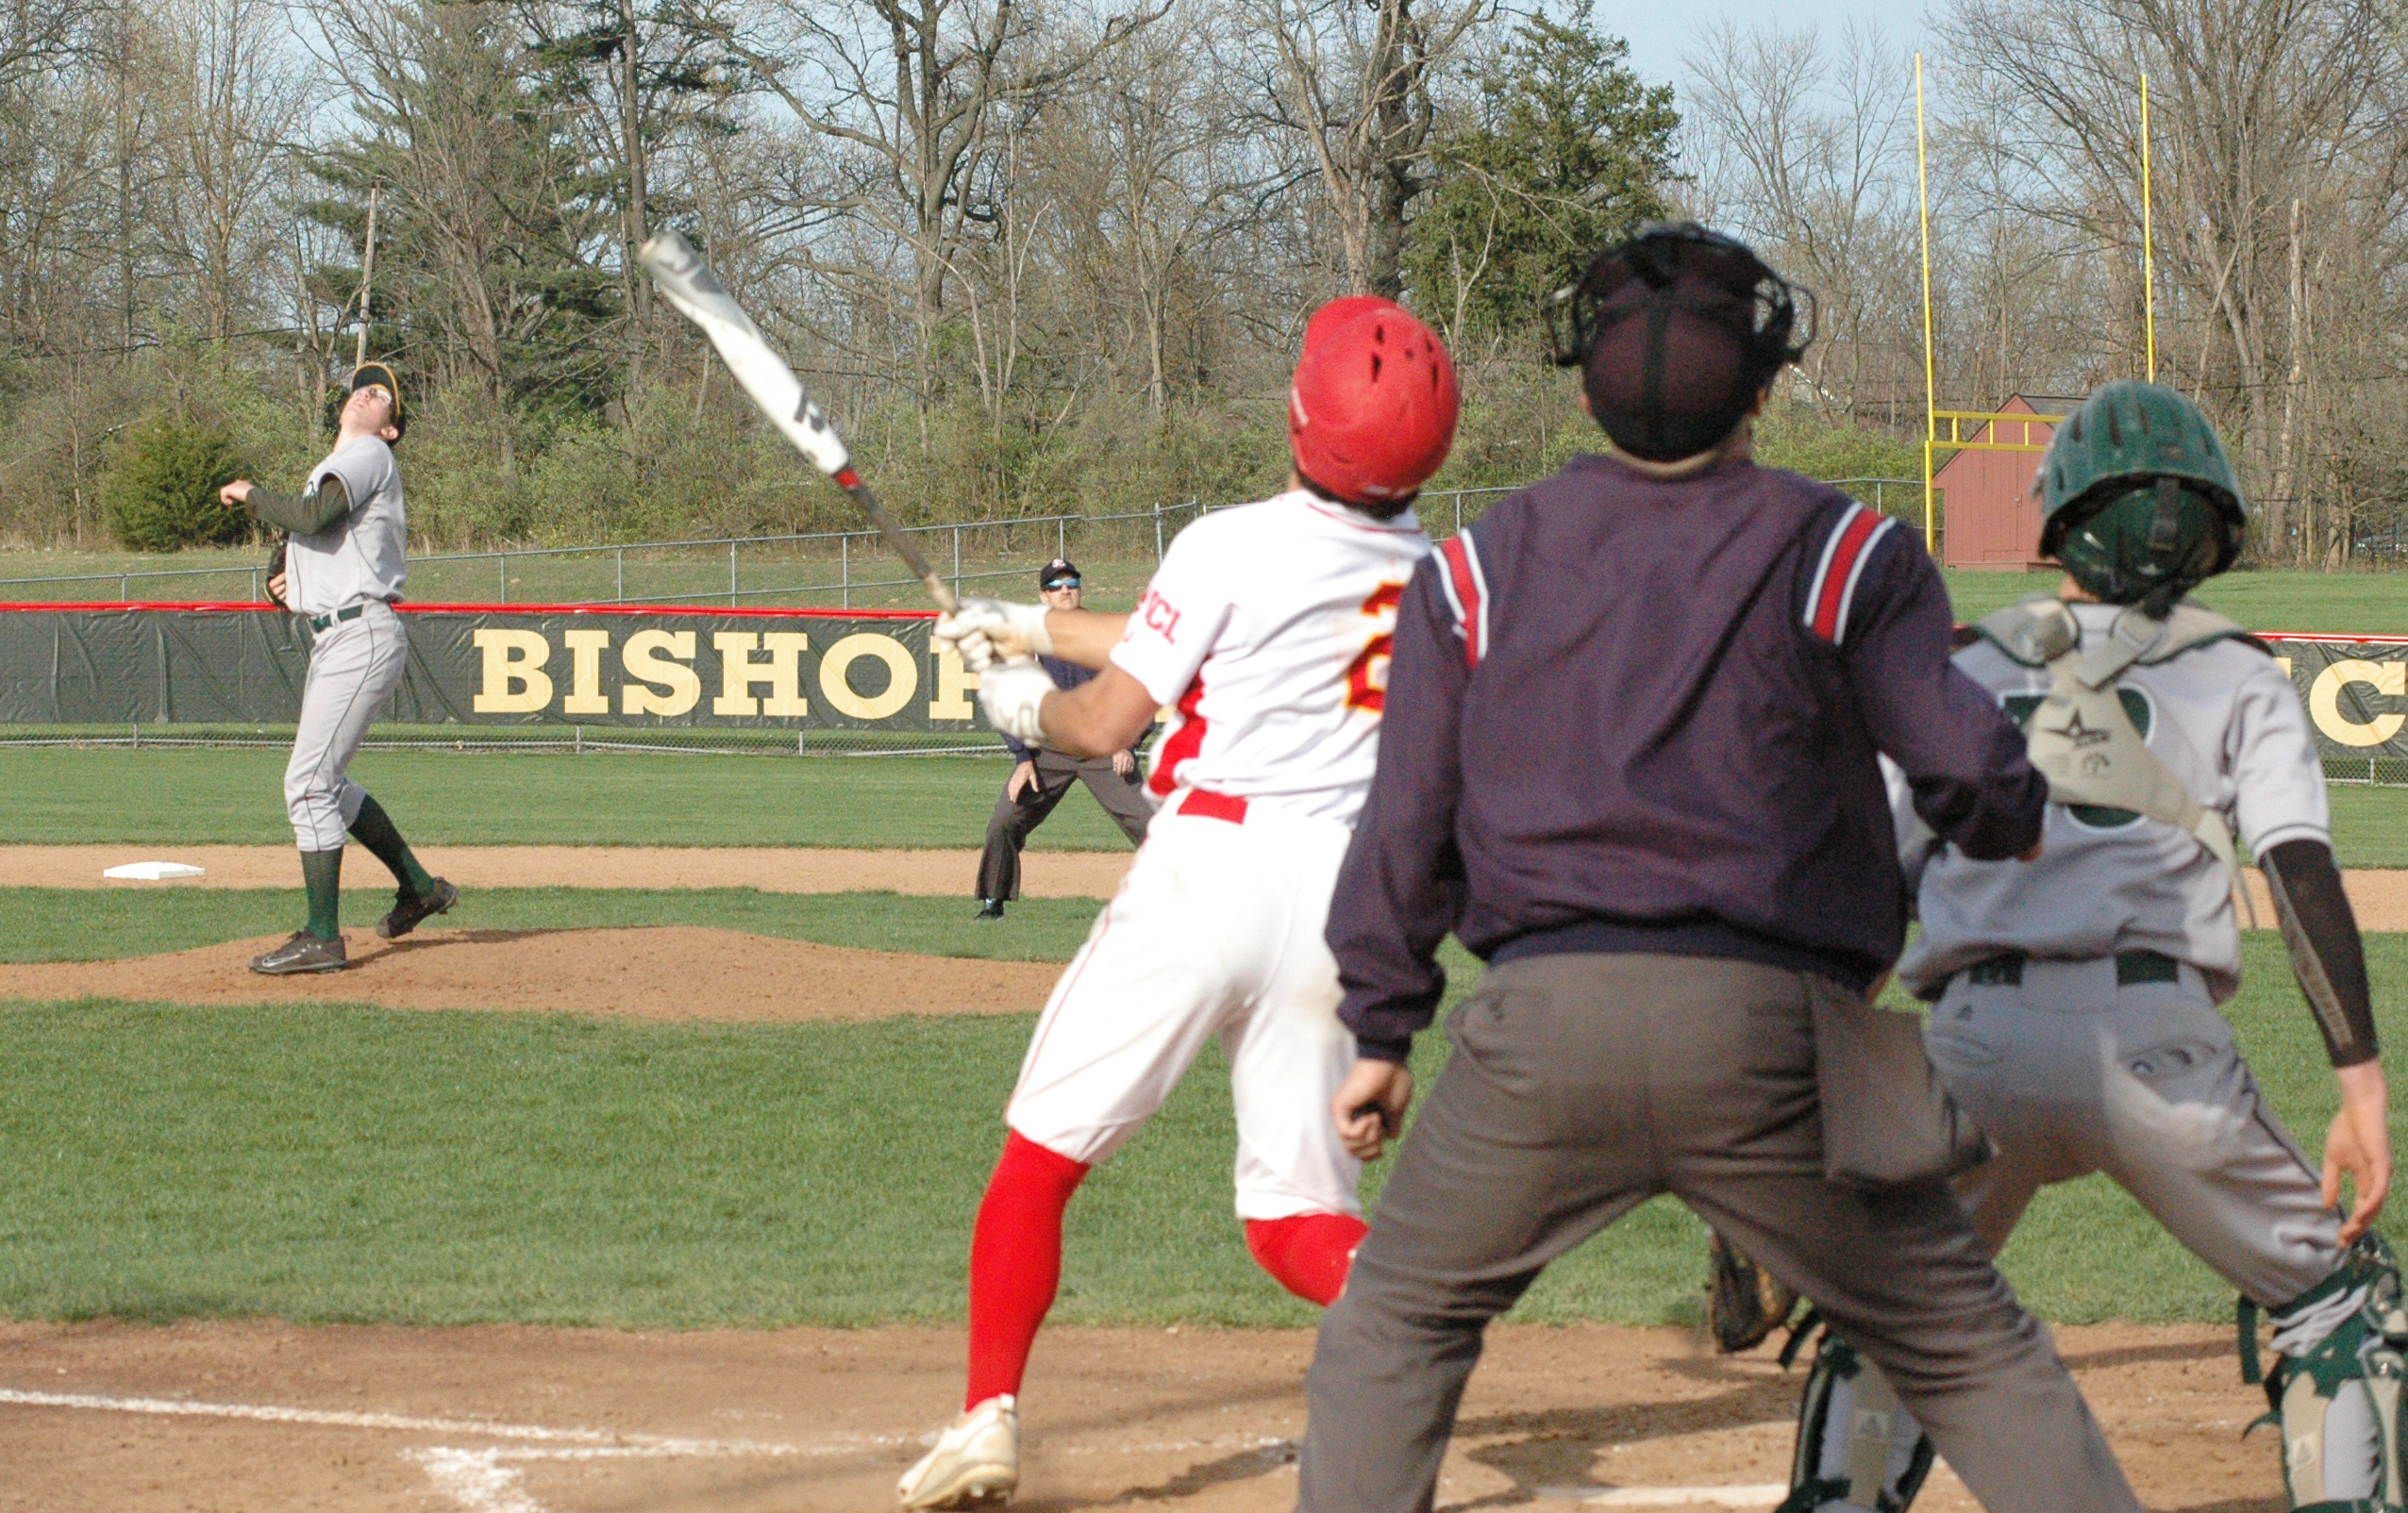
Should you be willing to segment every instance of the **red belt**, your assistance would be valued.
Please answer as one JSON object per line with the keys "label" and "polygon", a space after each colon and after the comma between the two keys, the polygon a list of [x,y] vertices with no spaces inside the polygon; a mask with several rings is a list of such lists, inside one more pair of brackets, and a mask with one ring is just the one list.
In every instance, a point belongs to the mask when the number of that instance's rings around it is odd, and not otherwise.
{"label": "red belt", "polygon": [[1247,813],[1248,800],[1194,788],[1180,801],[1176,811],[1179,814],[1219,820],[1232,823],[1244,823]]}

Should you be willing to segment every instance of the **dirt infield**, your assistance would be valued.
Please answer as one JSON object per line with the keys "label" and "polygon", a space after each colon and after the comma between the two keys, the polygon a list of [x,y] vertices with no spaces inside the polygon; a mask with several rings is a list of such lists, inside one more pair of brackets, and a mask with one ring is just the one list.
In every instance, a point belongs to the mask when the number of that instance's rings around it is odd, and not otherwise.
{"label": "dirt infield", "polygon": [[0,964],[0,999],[61,1000],[88,996],[197,1004],[316,1002],[367,1003],[405,1009],[492,1009],[562,1012],[662,1021],[785,1022],[871,1019],[905,1014],[1032,1012],[1042,1006],[1060,965],[932,956],[834,947],[716,929],[668,926],[551,931],[423,930],[399,942],[383,942],[363,930],[347,933],[353,966],[339,973],[268,978],[247,972],[244,962],[284,938],[265,937],[142,958],[81,963]]}
{"label": "dirt infield", "polygon": [[[420,856],[429,868],[466,888],[558,887],[610,889],[752,888],[770,892],[887,891],[931,896],[970,896],[979,856],[971,850],[856,850],[830,848],[774,848],[503,846],[426,848]],[[0,888],[292,888],[299,882],[293,852],[283,847],[105,845],[101,846],[0,846]],[[1028,852],[1024,855],[1023,892],[1040,897],[1110,897],[1134,856],[1132,852]],[[2344,882],[2363,930],[2408,932],[2408,870],[2366,869],[2347,871]],[[165,883],[123,882],[100,876],[108,867],[142,860],[178,861],[204,867],[206,877]],[[2260,928],[2273,928],[2274,917],[2262,877],[2249,868],[2244,872]]]}
{"label": "dirt infield", "polygon": [[[658,1335],[524,1328],[414,1329],[200,1323],[157,1328],[116,1324],[0,1326],[0,1509],[386,1513],[661,1513],[891,1509],[893,1481],[955,1403],[962,1344],[958,1332],[904,1329]],[[1798,1372],[1781,1372],[1769,1353],[1722,1361],[1676,1330],[1500,1327],[1472,1385],[1439,1500],[1443,1508],[1535,1502],[1564,1506],[1619,1488],[1607,1505],[1767,1509],[1785,1477]],[[1310,1332],[1059,1330],[1042,1337],[1026,1395],[1026,1507],[1036,1513],[1110,1505],[1271,1513],[1291,1507]],[[2061,1330],[2060,1342],[2148,1506],[2204,1513],[2272,1513],[2283,1505],[2271,1439],[2238,1438],[2264,1400],[2238,1383],[2226,1330],[2119,1325]],[[1917,1507],[1965,1513],[1973,1502],[1943,1469]]]}
{"label": "dirt infield", "polygon": [[[967,898],[974,890],[979,854],[974,850],[859,850],[836,848],[495,846],[423,848],[418,855],[429,869],[465,888],[566,887],[607,889],[752,888],[770,892],[817,893],[865,890]],[[271,846],[157,846],[138,845],[0,846],[0,888],[297,888],[298,870],[292,848]],[[1110,897],[1134,853],[1030,851],[1024,854],[1023,893],[1035,897]],[[206,877],[168,883],[126,882],[101,877],[109,866],[147,860],[168,860],[204,867]],[[354,853],[353,865],[375,872],[377,864]]]}

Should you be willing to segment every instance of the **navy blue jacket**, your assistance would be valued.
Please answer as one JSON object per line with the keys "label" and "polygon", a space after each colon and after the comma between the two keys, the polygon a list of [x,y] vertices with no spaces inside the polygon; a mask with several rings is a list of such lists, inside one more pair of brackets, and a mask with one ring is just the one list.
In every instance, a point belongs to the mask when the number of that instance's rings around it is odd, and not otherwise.
{"label": "navy blue jacket", "polygon": [[1643,951],[1757,960],[1868,988],[1898,956],[1909,908],[1877,751],[1908,773],[1918,811],[1943,839],[1983,859],[2020,855],[2039,839],[2047,787],[2024,758],[2024,739],[1990,698],[1949,662],[1951,613],[1939,574],[1911,533],[1826,485],[1741,461],[1666,483],[1604,457],[1582,455],[1553,478],[1509,497],[1420,565],[1400,606],[1376,775],[1336,888],[1327,934],[1346,989],[1341,1013],[1364,1055],[1398,1059],[1433,1015],[1446,981],[1433,954],[1449,930],[1485,961],[1549,951]]}

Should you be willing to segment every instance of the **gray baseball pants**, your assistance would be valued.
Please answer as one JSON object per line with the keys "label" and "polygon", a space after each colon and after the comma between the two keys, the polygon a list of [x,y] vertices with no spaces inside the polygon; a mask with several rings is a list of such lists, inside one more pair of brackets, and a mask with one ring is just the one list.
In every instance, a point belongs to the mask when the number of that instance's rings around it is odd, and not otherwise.
{"label": "gray baseball pants", "polygon": [[366,791],[347,779],[347,768],[363,742],[368,728],[401,680],[408,659],[408,636],[396,612],[387,604],[371,601],[358,618],[327,626],[312,642],[293,748],[284,780],[285,798],[299,849],[307,853],[343,850],[349,823],[358,817]]}
{"label": "gray baseball pants", "polygon": [[1019,896],[1021,853],[1028,838],[1050,814],[1080,780],[1133,845],[1142,842],[1155,807],[1145,788],[1142,764],[1129,778],[1116,773],[1110,757],[1076,758],[1042,746],[1033,752],[1034,780],[1019,799],[1000,794],[989,820],[978,874],[977,898],[1012,901]]}
{"label": "gray baseball pants", "polygon": [[1446,1027],[1456,1053],[1430,1094],[1378,1206],[1343,1297],[1325,1318],[1308,1381],[1309,1425],[1300,1466],[1300,1509],[1427,1513],[1451,1427],[1487,1322],[1512,1305],[1545,1265],[1651,1196],[1669,1191],[1821,1308],[1839,1334],[1882,1366],[1959,1475],[1993,1513],[2137,1513],[2139,1505],[2043,1327],[2018,1305],[1953,1198],[1939,1185],[1871,1196],[1825,1182],[1809,995],[1841,990],[1816,977],[1743,962],[1639,955],[1563,955],[1526,958],[1493,968]]}
{"label": "gray baseball pants", "polygon": [[2177,982],[2118,985],[2113,958],[2083,961],[2027,960],[2020,984],[1974,984],[1966,973],[1951,980],[1926,1027],[1926,1048],[1951,1092],[1999,1148],[1999,1156],[1959,1181],[1958,1189],[1987,1249],[1999,1252],[2039,1188],[2102,1171],[2131,1193],[2169,1233],[2243,1293],[2275,1309],[2320,1284],[2342,1264],[2338,1214],[2320,1199],[2321,1173],[2267,1107],[2196,969],[2184,965]]}

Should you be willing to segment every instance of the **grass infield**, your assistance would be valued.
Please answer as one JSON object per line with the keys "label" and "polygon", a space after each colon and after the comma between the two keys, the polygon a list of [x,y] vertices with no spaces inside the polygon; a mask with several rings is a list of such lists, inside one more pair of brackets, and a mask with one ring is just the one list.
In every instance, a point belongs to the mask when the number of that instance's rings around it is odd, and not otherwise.
{"label": "grass infield", "polygon": [[[794,1026],[649,1025],[521,1014],[411,1014],[354,1007],[197,1008],[91,1002],[0,1007],[0,1149],[11,1153],[0,1189],[0,1314],[21,1318],[247,1316],[435,1323],[497,1321],[676,1327],[959,1320],[969,1227],[1030,1021],[979,1017]],[[1157,1120],[1090,1182],[1071,1208],[1062,1322],[1304,1324],[1313,1318],[1253,1269],[1229,1209],[1230,1117],[1224,1072],[1210,1051]],[[2028,1303],[2052,1319],[2216,1320],[2230,1317],[2230,1292],[2116,1189],[2094,1178],[2043,1194],[2011,1245],[2005,1267]],[[1681,1322],[1697,1317],[1702,1231],[1683,1208],[1658,1200],[1556,1264],[1520,1306],[1523,1319]],[[2333,1083],[2275,937],[2248,939],[2249,985],[2229,1009],[2271,1103],[2313,1150],[2333,1107]],[[2379,985],[2408,973],[2408,936],[2368,939]],[[1424,1036],[1420,1070],[1434,1074],[1445,1045]],[[1474,973],[1453,954],[1459,993]]]}
{"label": "grass infield", "polygon": [[[1001,923],[976,920],[966,882],[960,899],[887,893],[779,894],[743,889],[666,890],[544,889],[472,890],[431,927],[513,930],[688,925],[720,928],[851,948],[1009,960],[1066,961],[1083,939],[1101,901],[1077,898],[1029,898],[1012,903]],[[0,890],[8,928],[0,934],[0,962],[109,960],[165,953],[298,928],[307,914],[302,890],[186,889],[157,890],[20,889]],[[374,882],[357,876],[343,893],[343,924],[353,932],[368,931],[393,903],[385,876],[371,859],[366,868]]]}
{"label": "grass infield", "polygon": [[[355,761],[352,775],[376,795],[413,845],[604,844],[976,848],[1010,765],[1000,757],[780,758],[616,754],[577,756],[368,752]],[[9,749],[0,745],[0,844],[292,844],[280,792],[285,752],[249,749]],[[2408,867],[2408,788],[2330,786],[2337,853],[2347,867]],[[1127,850],[1118,829],[1081,785],[1029,839],[1036,850]]]}

